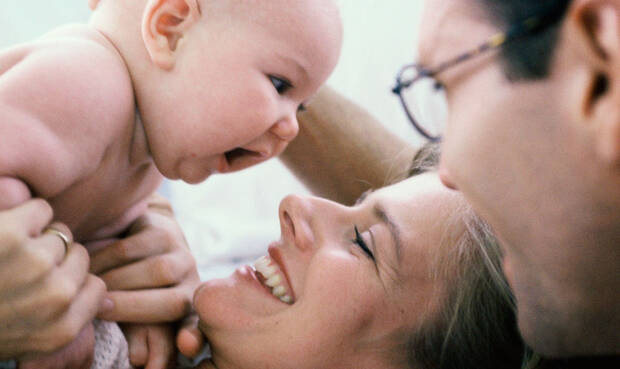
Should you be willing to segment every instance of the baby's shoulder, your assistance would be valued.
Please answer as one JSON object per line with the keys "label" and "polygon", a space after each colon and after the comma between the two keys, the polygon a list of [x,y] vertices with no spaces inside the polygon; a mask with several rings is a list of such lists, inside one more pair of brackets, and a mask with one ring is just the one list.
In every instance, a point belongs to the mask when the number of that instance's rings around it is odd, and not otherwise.
{"label": "baby's shoulder", "polygon": [[57,173],[56,177],[75,177],[88,172],[92,166],[100,161],[104,154],[119,138],[135,120],[135,106],[129,74],[120,56],[94,33],[82,30],[62,30],[51,33],[34,42],[20,45],[0,52],[0,137],[7,138],[0,147],[0,174],[24,173],[20,178],[28,178],[28,173],[42,173],[41,165],[68,173]]}
{"label": "baby's shoulder", "polygon": [[[72,115],[84,118],[86,114],[96,114],[104,111],[113,116],[120,108],[123,113],[129,108],[133,112],[133,90],[128,70],[121,56],[107,39],[96,31],[83,26],[64,27],[52,32],[33,42],[16,46],[0,53],[0,102],[11,101],[13,109],[28,110],[34,107],[46,107],[56,115],[60,112],[66,114],[65,119],[71,120]],[[6,98],[14,95],[19,90],[21,96],[27,95],[28,99],[19,100]],[[35,105],[41,101],[45,101],[44,105]]]}

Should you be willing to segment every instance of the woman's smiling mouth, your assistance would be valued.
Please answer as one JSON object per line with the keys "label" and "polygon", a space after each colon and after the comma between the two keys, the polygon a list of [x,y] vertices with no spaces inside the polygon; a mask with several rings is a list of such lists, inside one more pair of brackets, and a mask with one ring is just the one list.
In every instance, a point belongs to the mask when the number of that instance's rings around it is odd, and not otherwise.
{"label": "woman's smiling mouth", "polygon": [[294,302],[293,294],[287,282],[284,274],[280,267],[268,256],[263,256],[254,262],[254,267],[261,283],[270,289],[272,294],[286,304],[293,304]]}

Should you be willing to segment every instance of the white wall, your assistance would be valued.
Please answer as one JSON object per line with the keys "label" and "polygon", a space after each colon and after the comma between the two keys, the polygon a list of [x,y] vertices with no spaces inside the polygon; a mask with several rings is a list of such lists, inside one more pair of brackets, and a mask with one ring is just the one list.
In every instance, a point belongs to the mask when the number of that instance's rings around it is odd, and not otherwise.
{"label": "white wall", "polygon": [[[214,176],[199,186],[190,186],[179,182],[167,183],[162,191],[172,199],[189,241],[197,256],[203,278],[224,275],[230,272],[237,261],[245,262],[264,253],[268,244],[279,237],[279,225],[277,221],[277,210],[280,200],[288,193],[308,193],[304,188],[276,159],[243,172],[222,176]],[[422,0],[337,0],[341,7],[345,31],[344,46],[340,62],[328,84],[363,106],[386,124],[389,129],[408,140],[418,140],[406,121],[398,101],[390,92],[395,74],[400,66],[413,60],[418,20],[422,5]],[[88,18],[87,0],[1,0],[0,8],[0,48],[33,38],[57,25],[69,22],[85,22]]]}

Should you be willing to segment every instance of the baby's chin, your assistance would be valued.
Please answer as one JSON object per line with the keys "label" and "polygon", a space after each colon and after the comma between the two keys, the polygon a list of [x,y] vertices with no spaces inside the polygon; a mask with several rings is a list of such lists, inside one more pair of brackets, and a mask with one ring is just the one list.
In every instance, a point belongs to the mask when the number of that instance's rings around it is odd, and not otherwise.
{"label": "baby's chin", "polygon": [[204,181],[213,174],[218,172],[217,168],[212,165],[208,164],[199,163],[196,161],[184,161],[178,164],[171,177],[165,176],[171,179],[179,179],[189,184],[198,184]]}

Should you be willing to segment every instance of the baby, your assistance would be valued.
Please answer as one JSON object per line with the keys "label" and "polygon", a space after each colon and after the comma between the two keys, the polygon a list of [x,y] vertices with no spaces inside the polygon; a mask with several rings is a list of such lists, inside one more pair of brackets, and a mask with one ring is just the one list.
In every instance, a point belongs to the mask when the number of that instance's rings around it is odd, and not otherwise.
{"label": "baby", "polygon": [[[104,0],[98,4],[88,25],[69,25],[55,30],[33,42],[16,46],[0,52],[0,138],[0,209],[13,208],[34,198],[44,199],[53,208],[53,220],[67,226],[75,241],[85,245],[92,252],[125,235],[131,225],[145,212],[149,199],[164,177],[192,183],[202,182],[212,173],[225,173],[243,169],[278,155],[298,133],[296,113],[328,77],[337,61],[341,44],[341,27],[336,7],[330,0]],[[49,224],[38,224],[29,236],[43,236],[42,230]],[[0,235],[0,251],[8,241]],[[29,353],[15,352],[13,357],[20,357]],[[9,354],[0,351],[0,360]],[[96,309],[86,309],[94,316]]]}

